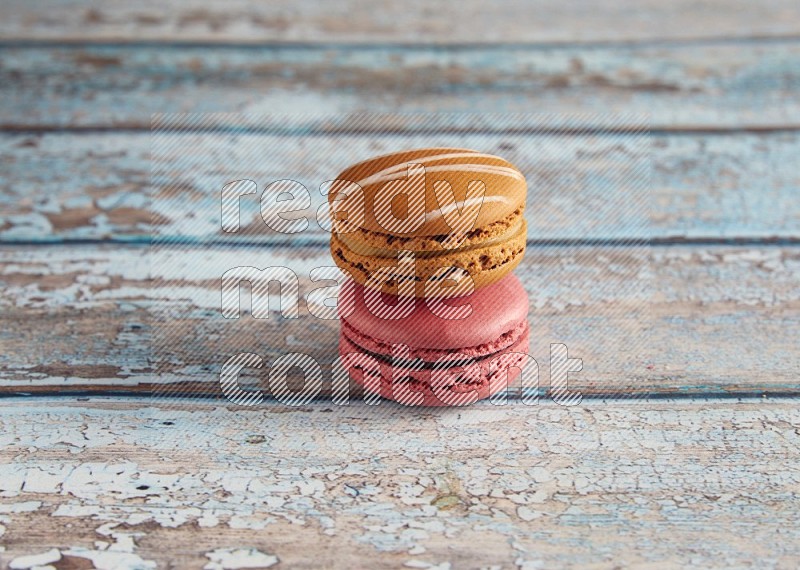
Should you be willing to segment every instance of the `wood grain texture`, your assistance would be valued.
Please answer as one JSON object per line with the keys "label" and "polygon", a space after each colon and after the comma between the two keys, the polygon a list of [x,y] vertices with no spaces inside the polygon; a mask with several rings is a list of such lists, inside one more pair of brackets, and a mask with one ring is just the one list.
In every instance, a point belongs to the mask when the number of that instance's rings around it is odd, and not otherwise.
{"label": "wood grain texture", "polygon": [[268,406],[246,411],[194,404],[177,407],[153,407],[150,399],[11,399],[0,400],[0,564],[49,551],[58,568],[88,567],[87,559],[102,560],[105,568],[200,567],[222,553],[242,562],[275,555],[279,567],[382,568],[484,568],[494,564],[505,568],[568,567],[748,567],[794,568],[800,553],[797,452],[800,444],[800,417],[795,400],[615,402],[564,408],[551,403],[534,407],[478,405],[465,410],[410,411],[398,405],[287,408]]}
{"label": "wood grain texture", "polygon": [[652,128],[670,130],[797,128],[800,124],[800,40],[746,43],[725,41],[685,45],[633,44],[588,46],[384,46],[233,46],[117,45],[35,46],[8,44],[0,47],[0,91],[4,104],[0,110],[0,126],[7,129],[108,128],[149,129],[151,113],[196,112],[239,112],[260,115],[285,113],[327,115],[373,111],[450,111],[564,113],[584,113],[600,123],[607,113],[649,114]]}
{"label": "wood grain texture", "polygon": [[[189,248],[157,249],[149,256],[147,247],[88,246],[3,247],[0,266],[3,323],[0,389],[4,393],[77,392],[111,390],[220,395],[218,369],[231,355],[244,351],[259,353],[266,360],[263,373],[244,374],[242,382],[263,388],[269,397],[268,368],[278,357],[295,351],[311,355],[324,368],[324,399],[330,392],[330,365],[337,352],[338,321],[314,318],[315,300],[308,304],[307,293],[331,282],[311,283],[310,268],[333,265],[326,247]],[[800,247],[573,247],[531,247],[516,273],[530,294],[531,355],[540,363],[540,389],[549,386],[549,344],[566,343],[572,356],[584,359],[584,371],[570,377],[570,385],[588,397],[611,396],[629,398],[675,394],[800,394],[797,375],[800,364],[797,341],[800,330]],[[220,284],[222,273],[236,266],[288,267],[300,277],[299,319],[281,319],[276,298],[271,301],[271,318],[256,320],[247,315],[233,321],[220,317]],[[292,377],[293,387],[302,387],[302,376]]]}
{"label": "wood grain texture", "polygon": [[[312,198],[308,230],[293,238],[322,244],[327,239],[316,221],[316,210],[324,201],[317,187],[357,160],[402,148],[453,144],[495,153],[514,161],[526,175],[530,187],[528,204],[529,238],[534,240],[571,239],[795,239],[800,237],[800,183],[794,159],[800,155],[800,136],[796,133],[703,135],[588,135],[444,133],[329,135],[287,137],[277,134],[220,134],[206,133],[150,136],[146,133],[131,133],[0,135],[0,206],[0,241],[55,242],[66,240],[144,240],[155,230],[163,237],[181,236],[199,241],[217,239],[267,243],[287,240],[286,235],[271,233],[260,217],[258,195],[240,199],[242,232],[222,235],[219,218],[219,197],[223,184],[243,177],[256,181],[260,191],[271,181],[290,178],[306,184]],[[150,202],[151,172],[157,173],[155,198]],[[152,141],[164,141],[155,158],[151,160]]]}
{"label": "wood grain texture", "polygon": [[[0,567],[88,568],[223,567],[371,568],[714,567],[795,568],[800,557],[799,511],[800,391],[800,179],[795,165],[800,154],[800,5],[795,0],[674,2],[589,2],[461,1],[457,12],[433,0],[392,3],[291,1],[73,2],[6,0],[0,6],[0,240],[0,338]],[[237,247],[145,248],[150,232],[197,242],[216,238],[219,188],[233,174],[265,183],[292,176],[314,189],[354,160],[403,146],[428,146],[453,139],[517,161],[533,183],[531,247],[518,273],[531,298],[532,355],[541,363],[542,391],[549,385],[548,344],[563,341],[585,365],[569,384],[585,396],[581,406],[565,408],[544,397],[535,407],[512,398],[504,408],[484,402],[466,409],[414,410],[393,404],[333,406],[327,372],[335,351],[339,323],[312,318],[310,268],[331,264],[319,230],[294,241],[261,232],[256,203],[246,203],[247,225]],[[320,398],[300,408],[269,402],[246,410],[209,398],[166,400],[169,395],[219,396],[216,370],[228,355],[245,350],[259,353],[268,366],[286,352],[307,352],[322,364],[326,380]],[[280,319],[275,302],[268,320],[219,318],[219,278],[235,265],[286,265],[300,275],[300,319]],[[542,134],[518,119],[444,130],[400,119],[384,131],[343,132],[342,124],[365,111],[443,111],[583,113],[584,134],[563,125]],[[247,133],[240,115],[210,115],[201,129],[174,136],[156,163],[156,216],[149,213],[151,113],[221,111],[261,116],[259,129]],[[621,207],[646,162],[651,192],[649,212]],[[631,134],[645,113],[654,132],[648,153]],[[549,240],[588,238],[628,245],[543,245]],[[268,392],[268,370],[241,379]],[[707,245],[727,239],[747,245]],[[88,397],[95,392],[136,396]],[[282,114],[297,113],[289,129]],[[652,236],[660,246],[637,246]]]}
{"label": "wood grain texture", "polygon": [[118,0],[99,2],[81,1],[64,3],[53,0],[32,4],[23,0],[7,0],[0,10],[0,37],[7,39],[100,40],[127,41],[156,40],[169,42],[190,40],[253,43],[269,41],[306,42],[387,42],[474,43],[519,42],[527,43],[680,40],[726,37],[739,38],[800,36],[800,9],[791,0],[772,0],[755,4],[744,0],[695,2],[682,0],[666,4],[652,0],[630,3],[617,0],[603,3],[602,8],[586,0],[527,2],[523,0],[505,0],[489,3],[478,0],[463,0],[456,5],[450,2],[411,0],[401,3],[375,3],[364,0],[324,3],[307,0],[285,0],[257,3],[240,0],[141,1],[134,5]]}

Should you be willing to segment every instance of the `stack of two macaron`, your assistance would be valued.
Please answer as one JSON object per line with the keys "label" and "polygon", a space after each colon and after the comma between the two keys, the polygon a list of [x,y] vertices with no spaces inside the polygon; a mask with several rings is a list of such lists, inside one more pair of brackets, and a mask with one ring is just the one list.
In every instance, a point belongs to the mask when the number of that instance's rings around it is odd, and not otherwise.
{"label": "stack of two macaron", "polygon": [[339,350],[344,371],[369,392],[410,405],[461,405],[485,398],[505,388],[516,377],[529,347],[528,298],[518,279],[511,273],[525,255],[526,222],[523,216],[527,189],[523,174],[505,159],[471,150],[452,148],[434,148],[393,153],[359,163],[343,171],[332,185],[328,196],[333,222],[331,250],[335,262],[348,276],[340,292],[338,305],[341,326]]}

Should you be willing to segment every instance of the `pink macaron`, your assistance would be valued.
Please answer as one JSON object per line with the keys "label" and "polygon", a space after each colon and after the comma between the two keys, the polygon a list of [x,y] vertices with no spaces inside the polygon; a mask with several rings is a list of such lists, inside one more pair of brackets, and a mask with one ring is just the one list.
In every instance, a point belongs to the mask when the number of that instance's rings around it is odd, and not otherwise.
{"label": "pink macaron", "polygon": [[494,284],[481,288],[469,295],[450,299],[400,298],[367,289],[350,279],[343,285],[339,298],[339,314],[341,321],[339,349],[344,370],[368,392],[409,405],[438,406],[461,406],[488,397],[507,387],[518,377],[529,350],[528,297],[518,278],[510,274]]}

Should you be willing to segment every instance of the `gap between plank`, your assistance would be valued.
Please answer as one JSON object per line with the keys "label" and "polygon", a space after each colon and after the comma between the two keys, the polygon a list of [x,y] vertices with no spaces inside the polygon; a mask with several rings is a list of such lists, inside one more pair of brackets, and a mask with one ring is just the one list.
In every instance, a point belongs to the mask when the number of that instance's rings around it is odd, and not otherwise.
{"label": "gap between plank", "polygon": [[[800,385],[796,388],[772,390],[748,390],[726,391],[721,389],[705,391],[663,392],[630,395],[620,394],[609,395],[588,393],[582,395],[582,401],[631,401],[688,400],[756,400],[765,401],[771,399],[800,399]],[[205,403],[217,401],[224,405],[232,404],[220,396],[194,395],[184,398],[173,398],[166,400],[160,396],[151,394],[146,391],[124,390],[89,390],[85,389],[73,390],[60,388],[58,389],[27,392],[21,390],[9,391],[0,386],[0,400],[14,398],[32,399],[37,398],[106,397],[138,399],[152,399],[156,403],[180,403],[195,400]],[[286,405],[271,397],[265,395],[265,405]],[[333,403],[328,399],[314,399],[311,404]],[[540,391],[539,397],[542,402],[550,398],[545,391]],[[509,401],[519,400],[519,396],[511,395]],[[353,401],[359,403],[358,398]]]}
{"label": "gap between plank", "polygon": [[619,47],[680,47],[761,44],[783,44],[800,42],[800,35],[794,34],[775,35],[756,34],[749,36],[729,36],[682,38],[658,38],[619,40],[595,40],[584,42],[569,41],[525,42],[455,42],[451,43],[423,41],[392,42],[370,41],[328,41],[320,42],[280,40],[234,42],[229,40],[211,41],[188,40],[182,41],[142,40],[32,39],[20,39],[0,40],[0,49],[67,48],[113,48],[136,49],[140,48],[253,50],[272,49],[326,50],[333,49],[346,50],[375,49],[411,51],[436,50],[447,51],[482,50],[488,51],[514,49],[546,50],[556,48],[580,48]]}
{"label": "gap between plank", "polygon": [[[196,240],[177,238],[172,241],[160,241],[155,245],[149,236],[137,236],[100,239],[71,239],[14,240],[0,241],[0,247],[28,247],[89,246],[120,245],[136,247],[147,247],[153,245],[164,247],[170,246],[236,248],[263,247],[291,247],[295,248],[308,247],[328,248],[329,242],[326,235],[322,234],[309,239],[242,240],[236,241]],[[707,246],[763,246],[786,247],[800,246],[800,235],[785,237],[704,237],[690,238],[681,236],[649,239],[601,239],[527,239],[526,244],[531,247],[634,247]]]}
{"label": "gap between plank", "polygon": [[[189,133],[196,134],[284,136],[288,138],[303,136],[362,136],[375,134],[404,136],[426,134],[500,135],[600,135],[636,133],[658,136],[677,135],[708,135],[791,133],[800,131],[800,123],[789,123],[778,126],[774,125],[722,126],[717,127],[682,125],[653,128],[643,128],[639,126],[559,128],[542,128],[532,127],[492,129],[414,128],[384,129],[346,129],[308,127],[288,128],[244,128],[232,126],[213,126],[207,127],[158,129],[157,132],[175,134]],[[102,134],[106,133],[125,134],[134,134],[154,131],[150,124],[136,123],[123,123],[112,125],[82,125],[66,126],[32,125],[0,123],[0,134]],[[190,115],[193,113],[175,113],[175,115]],[[360,113],[354,112],[355,117]]]}

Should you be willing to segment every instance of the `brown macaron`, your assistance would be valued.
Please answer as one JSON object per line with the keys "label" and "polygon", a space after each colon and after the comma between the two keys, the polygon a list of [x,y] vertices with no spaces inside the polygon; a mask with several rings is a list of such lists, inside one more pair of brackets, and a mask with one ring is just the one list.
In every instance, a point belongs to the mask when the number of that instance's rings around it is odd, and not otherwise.
{"label": "brown macaron", "polygon": [[[410,294],[412,280],[414,296],[455,296],[465,292],[465,275],[469,274],[471,286],[477,289],[498,281],[518,265],[525,253],[527,226],[523,216],[527,191],[526,179],[515,166],[499,157],[473,150],[453,148],[430,148],[392,153],[367,160],[345,169],[331,185],[328,197],[333,223],[331,250],[335,263],[360,284],[397,295]],[[437,287],[452,287],[447,294]]]}

